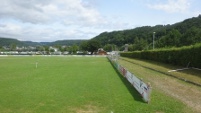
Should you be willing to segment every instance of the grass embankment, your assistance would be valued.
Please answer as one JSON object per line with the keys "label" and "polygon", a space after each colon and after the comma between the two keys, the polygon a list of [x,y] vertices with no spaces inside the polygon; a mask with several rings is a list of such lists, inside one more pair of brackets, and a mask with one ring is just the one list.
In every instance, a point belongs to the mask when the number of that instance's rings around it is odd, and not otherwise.
{"label": "grass embankment", "polygon": [[[127,80],[117,73],[106,58],[88,57],[40,57],[36,56],[32,57],[0,57],[0,113],[50,113],[99,113],[147,113],[188,113],[193,111],[181,102],[167,95],[159,90],[153,89],[151,103],[147,104],[143,102],[140,96],[127,81]],[[35,66],[37,61],[38,63],[37,69]]]}
{"label": "grass embankment", "polygon": [[186,67],[182,67],[176,66],[171,65],[157,62],[144,60],[131,59],[129,58],[121,57],[122,60],[126,60],[127,61],[135,64],[149,69],[154,70],[167,75],[174,77],[187,82],[191,83],[195,85],[201,86],[201,70],[197,70],[189,67],[189,69],[180,70],[176,71],[168,72],[172,70],[187,68]]}
{"label": "grass embankment", "polygon": [[[201,102],[200,104],[201,96],[201,88],[195,85],[190,84],[185,82],[178,79],[176,79],[170,76],[167,76],[168,71],[173,69],[180,68],[182,67],[173,66],[161,63],[154,62],[134,59],[125,58],[121,58],[119,61],[120,64],[124,66],[133,73],[140,78],[142,78],[145,82],[149,82],[152,84],[153,90],[160,91],[164,92],[165,94],[169,95],[174,98],[179,100],[184,103],[188,106],[195,110],[193,111],[199,113],[201,110]],[[172,72],[173,75],[179,77],[184,77],[188,80],[190,80],[198,82],[200,81],[200,72],[197,70],[191,70],[193,69],[189,70],[180,71],[176,72]],[[153,92],[152,95],[154,95]]]}

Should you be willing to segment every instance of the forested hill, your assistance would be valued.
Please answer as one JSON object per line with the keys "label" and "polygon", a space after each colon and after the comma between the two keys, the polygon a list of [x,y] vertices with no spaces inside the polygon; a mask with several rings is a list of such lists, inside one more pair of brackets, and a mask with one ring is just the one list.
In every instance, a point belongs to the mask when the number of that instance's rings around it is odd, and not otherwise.
{"label": "forested hill", "polygon": [[18,46],[39,46],[43,45],[52,46],[61,45],[59,46],[67,45],[65,46],[79,45],[82,41],[86,41],[84,40],[60,40],[52,42],[40,42],[24,41],[20,41],[16,39],[8,38],[1,38],[0,36],[0,46],[9,46],[13,45]]}
{"label": "forested hill", "polygon": [[47,45],[53,45],[51,46],[58,45],[66,45],[70,46],[75,45],[80,45],[81,41],[82,42],[86,40],[57,40],[59,41],[52,42]]}
{"label": "forested hill", "polygon": [[[148,26],[138,27],[133,29],[118,31],[108,32],[104,32],[97,36],[92,39],[100,42],[102,46],[109,44],[114,44],[120,47],[126,44],[132,44],[134,48],[135,50],[141,50],[146,47],[146,48],[150,48],[152,46],[153,42],[153,34],[155,31],[155,46],[159,48],[164,47],[171,47],[173,46],[178,47],[183,46],[190,45],[201,42],[201,15],[197,16],[199,17],[194,17],[172,25],[164,25]],[[135,48],[137,46],[142,46],[140,47]]]}
{"label": "forested hill", "polygon": [[1,38],[0,36],[0,46],[10,46],[12,44],[20,46],[25,46],[26,44],[25,43],[20,41],[16,39],[8,38]]}
{"label": "forested hill", "polygon": [[12,46],[10,45],[18,46],[33,46],[44,45],[49,44],[49,42],[47,43],[43,42],[45,43],[41,42],[37,42],[27,41],[20,41],[16,39],[10,38],[1,38],[0,36],[0,46]]}

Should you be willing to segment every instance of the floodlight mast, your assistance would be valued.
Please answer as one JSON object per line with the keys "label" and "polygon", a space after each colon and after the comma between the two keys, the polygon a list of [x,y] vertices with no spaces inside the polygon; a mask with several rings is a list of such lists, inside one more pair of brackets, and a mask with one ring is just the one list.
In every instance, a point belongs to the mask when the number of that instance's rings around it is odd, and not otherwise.
{"label": "floodlight mast", "polygon": [[154,49],[154,42],[155,36],[155,32],[153,32],[153,51]]}

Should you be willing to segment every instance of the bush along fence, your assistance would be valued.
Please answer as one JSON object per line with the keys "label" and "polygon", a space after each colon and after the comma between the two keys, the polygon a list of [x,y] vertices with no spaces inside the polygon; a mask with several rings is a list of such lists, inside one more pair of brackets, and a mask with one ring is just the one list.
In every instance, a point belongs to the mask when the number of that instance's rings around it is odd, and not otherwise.
{"label": "bush along fence", "polygon": [[125,68],[119,64],[118,65],[117,58],[112,55],[110,56],[108,56],[108,58],[114,67],[118,70],[120,74],[124,76],[132,85],[141,95],[144,101],[148,103],[150,102],[151,87],[150,84],[148,84],[144,83],[141,79],[137,78],[135,75],[130,72]]}
{"label": "bush along fence", "polygon": [[197,45],[183,47],[179,48],[163,49],[158,49],[150,51],[144,51],[126,52],[122,52],[119,54],[123,57],[137,58],[140,59],[151,60],[165,63],[182,66],[188,66],[186,65],[190,64],[190,67],[201,68],[201,44],[195,44]]}

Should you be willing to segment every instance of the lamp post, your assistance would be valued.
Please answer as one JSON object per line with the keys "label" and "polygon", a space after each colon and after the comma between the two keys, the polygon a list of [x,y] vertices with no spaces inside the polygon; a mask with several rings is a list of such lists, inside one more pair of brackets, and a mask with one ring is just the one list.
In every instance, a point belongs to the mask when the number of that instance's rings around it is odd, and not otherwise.
{"label": "lamp post", "polygon": [[153,32],[153,51],[154,49],[154,44],[155,32]]}

